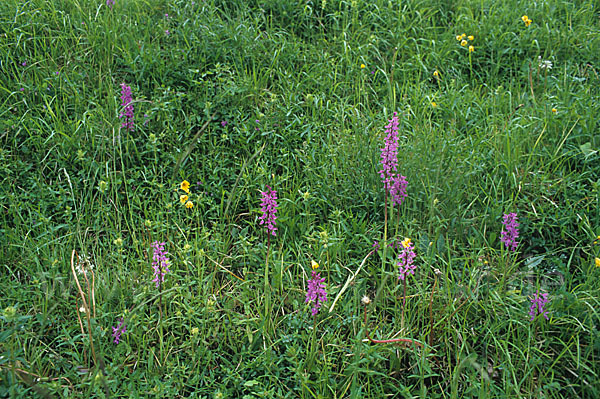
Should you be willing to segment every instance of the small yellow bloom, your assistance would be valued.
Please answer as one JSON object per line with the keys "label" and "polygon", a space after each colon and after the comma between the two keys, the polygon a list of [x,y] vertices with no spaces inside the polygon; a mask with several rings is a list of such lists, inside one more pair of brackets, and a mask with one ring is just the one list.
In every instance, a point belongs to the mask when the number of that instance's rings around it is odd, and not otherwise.
{"label": "small yellow bloom", "polygon": [[411,239],[409,238],[404,238],[406,239],[402,241],[401,244],[404,248],[408,248],[411,244]]}
{"label": "small yellow bloom", "polygon": [[464,47],[465,46],[466,46],[468,42],[466,40],[462,40],[460,44],[460,45]]}
{"label": "small yellow bloom", "polygon": [[468,52],[474,52],[474,46],[470,45],[472,46],[469,46],[468,50],[470,51]]}
{"label": "small yellow bloom", "polygon": [[461,35],[461,39],[465,39],[467,37],[466,33],[464,33]]}
{"label": "small yellow bloom", "polygon": [[188,195],[180,195],[180,202],[183,204],[185,204],[188,199],[189,199]]}
{"label": "small yellow bloom", "polygon": [[557,109],[556,108],[552,108],[552,112],[556,114],[557,113]]}
{"label": "small yellow bloom", "polygon": [[473,41],[474,40],[474,36],[472,35],[470,35],[467,37],[469,41]]}
{"label": "small yellow bloom", "polygon": [[317,270],[315,269],[319,268],[319,264],[313,260],[311,260],[311,266],[313,270]]}
{"label": "small yellow bloom", "polygon": [[193,201],[187,201],[185,205],[186,207],[186,208],[190,209],[194,206],[192,202]]}
{"label": "small yellow bloom", "polygon": [[360,67],[362,69],[366,68],[366,65],[365,64],[361,64]]}
{"label": "small yellow bloom", "polygon": [[437,103],[433,101],[431,103],[432,107],[435,107],[433,108],[437,107]]}
{"label": "small yellow bloom", "polygon": [[595,261],[595,265],[596,267],[600,267],[600,258],[597,258],[596,256]]}
{"label": "small yellow bloom", "polygon": [[457,41],[461,41],[462,40],[462,36],[461,35],[457,35],[456,38]]}
{"label": "small yellow bloom", "polygon": [[189,190],[190,184],[187,180],[184,180],[180,185],[180,189],[184,191],[189,194]]}
{"label": "small yellow bloom", "polygon": [[439,77],[439,72],[440,71],[436,70],[433,72],[433,76],[438,77]]}
{"label": "small yellow bloom", "polygon": [[527,27],[532,23],[532,20],[526,15],[525,15],[521,18],[525,24],[526,28]]}

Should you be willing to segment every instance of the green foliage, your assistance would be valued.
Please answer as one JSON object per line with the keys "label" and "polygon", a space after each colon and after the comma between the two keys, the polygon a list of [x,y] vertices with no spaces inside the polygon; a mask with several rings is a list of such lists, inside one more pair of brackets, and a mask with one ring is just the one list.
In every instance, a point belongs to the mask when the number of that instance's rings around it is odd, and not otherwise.
{"label": "green foliage", "polygon": [[[327,0],[300,1],[258,0],[117,0],[111,10],[104,0],[82,1],[0,1],[0,310],[0,396],[261,398],[396,397],[597,397],[600,383],[599,286],[600,185],[599,82],[600,27],[596,2]],[[395,111],[400,119],[399,171],[409,182],[407,200],[384,213],[385,197],[379,175],[385,125]],[[386,246],[407,237],[416,245],[418,272],[407,280],[405,309],[396,263],[400,248]],[[269,241],[259,218],[260,194],[267,184],[279,192],[278,235]],[[312,260],[319,263],[329,300],[314,319],[304,298]],[[516,211],[521,222],[519,251],[508,254],[500,241],[502,214]],[[152,241],[165,241],[171,268],[159,290],[152,282]],[[528,320],[529,298],[539,290],[550,294],[550,319]],[[120,84],[132,86],[135,131],[122,130]],[[72,271],[86,259],[93,273],[78,274],[82,292],[96,300],[85,307]],[[425,346],[370,342],[367,333],[374,339],[407,338]],[[191,210],[180,202],[182,180],[190,181]],[[122,316],[128,329],[115,346],[112,329]],[[366,319],[361,297],[371,297]],[[463,47],[456,35],[474,35]],[[376,240],[382,248],[371,253]]]}

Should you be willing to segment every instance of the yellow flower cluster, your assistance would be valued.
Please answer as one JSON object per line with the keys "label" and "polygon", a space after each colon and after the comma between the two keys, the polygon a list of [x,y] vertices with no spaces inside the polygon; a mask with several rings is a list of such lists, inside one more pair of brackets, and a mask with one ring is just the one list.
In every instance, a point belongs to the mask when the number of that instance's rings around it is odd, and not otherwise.
{"label": "yellow flower cluster", "polygon": [[190,183],[186,180],[184,180],[180,185],[180,189],[186,193],[187,194],[180,195],[180,200],[181,204],[184,204],[186,208],[190,209],[194,207],[193,201],[189,200],[190,188]]}
{"label": "yellow flower cluster", "polygon": [[526,27],[528,27],[532,22],[532,21],[527,15],[523,15],[521,18],[523,22],[524,22]]}
{"label": "yellow flower cluster", "polygon": [[[461,43],[459,44],[463,47],[466,47],[469,43],[470,42],[474,41],[474,36],[472,35],[468,35],[465,33],[460,34],[462,35],[456,35],[456,40]],[[468,48],[469,52],[474,52],[475,49],[473,45],[469,45]]]}
{"label": "yellow flower cluster", "polygon": [[[596,257],[594,259],[595,266],[600,268],[600,258]],[[596,245],[600,245],[600,235],[598,235],[594,241],[593,244]]]}

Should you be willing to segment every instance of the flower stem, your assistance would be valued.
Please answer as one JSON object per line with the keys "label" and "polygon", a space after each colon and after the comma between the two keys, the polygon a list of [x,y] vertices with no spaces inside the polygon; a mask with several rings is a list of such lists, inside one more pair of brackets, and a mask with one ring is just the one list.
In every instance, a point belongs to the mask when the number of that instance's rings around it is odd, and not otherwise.
{"label": "flower stem", "polygon": [[365,304],[364,311],[364,320],[366,336],[368,340],[372,343],[393,343],[398,344],[402,343],[415,345],[418,346],[423,347],[424,345],[418,341],[407,338],[396,338],[392,339],[380,340],[372,339],[370,336],[367,323],[367,307]]}

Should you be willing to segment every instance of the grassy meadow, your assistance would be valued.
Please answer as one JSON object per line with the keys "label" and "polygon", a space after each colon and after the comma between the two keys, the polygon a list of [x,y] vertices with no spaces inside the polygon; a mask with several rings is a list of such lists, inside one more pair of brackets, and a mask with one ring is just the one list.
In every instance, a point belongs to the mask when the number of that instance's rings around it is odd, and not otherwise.
{"label": "grassy meadow", "polygon": [[[29,398],[475,398],[600,398],[600,6],[596,0],[113,0],[2,0],[0,8],[0,397]],[[388,123],[397,115],[397,175],[406,177],[406,197],[395,205],[380,176]],[[506,216],[514,212],[519,223],[516,249],[505,245]],[[265,221],[264,193],[276,190],[277,213]],[[400,272],[408,250],[414,252],[414,274]],[[320,308],[306,289],[325,289]]]}

